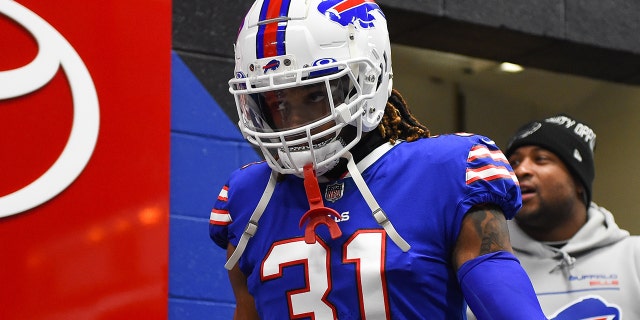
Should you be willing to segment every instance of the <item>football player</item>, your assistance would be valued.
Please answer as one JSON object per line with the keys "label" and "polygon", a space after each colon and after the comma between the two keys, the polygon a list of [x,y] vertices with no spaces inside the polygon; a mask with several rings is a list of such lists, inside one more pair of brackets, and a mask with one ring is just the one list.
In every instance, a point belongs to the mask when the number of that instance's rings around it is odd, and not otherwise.
{"label": "football player", "polygon": [[529,280],[512,252],[506,223],[521,206],[519,185],[504,155],[489,138],[470,134],[430,136],[428,129],[412,116],[403,98],[393,89],[390,45],[385,17],[379,6],[372,0],[307,0],[257,0],[243,20],[235,46],[235,77],[228,82],[238,108],[239,126],[246,139],[262,151],[265,161],[235,170],[220,193],[210,218],[210,237],[228,252],[227,268],[236,300],[235,319],[465,319],[466,301],[480,319],[545,319]]}

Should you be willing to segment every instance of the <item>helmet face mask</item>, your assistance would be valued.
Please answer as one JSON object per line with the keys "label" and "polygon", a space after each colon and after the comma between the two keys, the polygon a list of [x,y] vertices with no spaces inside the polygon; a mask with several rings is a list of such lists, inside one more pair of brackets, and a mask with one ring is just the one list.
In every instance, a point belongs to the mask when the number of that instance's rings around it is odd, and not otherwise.
{"label": "helmet face mask", "polygon": [[[288,78],[290,75],[282,75],[240,79],[231,81],[233,87],[232,91],[237,99],[237,103],[242,119],[242,125],[253,131],[264,133],[285,131],[309,124],[316,121],[325,122],[333,118],[332,110],[343,104],[348,104],[349,100],[357,98],[359,88],[353,83],[354,77],[344,72],[339,72],[322,77],[308,79],[293,76],[291,83],[283,82],[281,78]],[[262,85],[269,82],[274,85]]]}
{"label": "helmet face mask", "polygon": [[[317,173],[321,175],[336,165],[340,157],[360,140],[362,133],[374,129],[380,121],[391,89],[390,47],[384,17],[376,3],[362,1],[337,17],[344,19],[348,14],[369,19],[368,24],[363,24],[361,19],[351,19],[351,24],[337,21],[334,12],[341,0],[277,1],[257,1],[247,15],[239,33],[236,49],[236,78],[229,80],[230,92],[234,95],[239,117],[239,127],[247,140],[260,148],[271,168],[283,174],[303,175],[303,165],[313,163]],[[288,11],[276,12],[277,16],[267,16],[263,7],[270,7],[287,3]],[[348,125],[355,126],[355,137],[346,138],[339,133]]]}

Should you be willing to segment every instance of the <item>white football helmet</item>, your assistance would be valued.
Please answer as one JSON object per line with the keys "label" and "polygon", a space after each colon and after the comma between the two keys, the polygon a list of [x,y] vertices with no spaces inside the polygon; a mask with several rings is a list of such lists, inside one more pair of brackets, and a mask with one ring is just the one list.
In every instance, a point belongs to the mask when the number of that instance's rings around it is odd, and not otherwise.
{"label": "white football helmet", "polygon": [[[362,133],[374,130],[381,120],[392,86],[390,44],[385,16],[377,4],[370,0],[351,1],[333,0],[257,0],[248,12],[240,29],[235,48],[235,77],[229,81],[230,92],[234,95],[239,117],[240,130],[248,141],[260,148],[271,168],[281,173],[302,176],[304,165],[313,164],[317,174],[322,175],[335,166],[341,156],[360,140]],[[347,124],[355,127],[355,134],[340,134]]]}

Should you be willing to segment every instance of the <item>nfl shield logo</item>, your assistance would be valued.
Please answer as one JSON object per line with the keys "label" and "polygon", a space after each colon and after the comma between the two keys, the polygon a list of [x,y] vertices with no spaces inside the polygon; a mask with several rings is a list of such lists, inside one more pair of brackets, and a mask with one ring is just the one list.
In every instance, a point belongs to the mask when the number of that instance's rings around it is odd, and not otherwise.
{"label": "nfl shield logo", "polygon": [[342,198],[344,189],[344,183],[337,183],[337,182],[327,186],[325,194],[325,199],[328,201],[334,202]]}

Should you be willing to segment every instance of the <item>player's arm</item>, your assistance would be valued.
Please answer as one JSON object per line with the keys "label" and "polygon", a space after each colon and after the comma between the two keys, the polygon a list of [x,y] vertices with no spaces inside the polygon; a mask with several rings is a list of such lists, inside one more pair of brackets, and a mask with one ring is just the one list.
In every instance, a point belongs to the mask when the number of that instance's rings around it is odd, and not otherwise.
{"label": "player's arm", "polygon": [[461,265],[470,260],[485,254],[498,251],[505,251],[512,252],[506,220],[502,211],[498,206],[492,205],[478,205],[471,208],[467,213],[463,219],[461,229],[454,252],[453,261],[457,270]]}
{"label": "player's arm", "polygon": [[[252,295],[248,291],[246,276],[242,272],[237,263],[232,269],[228,271],[228,274],[236,301],[236,307],[234,315],[234,320],[259,320],[259,318]],[[235,248],[235,247],[229,244],[227,250],[227,258],[231,256]]]}
{"label": "player's arm", "polygon": [[495,205],[478,205],[470,209],[463,219],[461,229],[453,254],[453,261],[464,296],[471,309],[479,320],[490,319],[530,319],[535,320],[546,319],[542,311],[529,278],[512,252],[506,220],[501,209]]}

